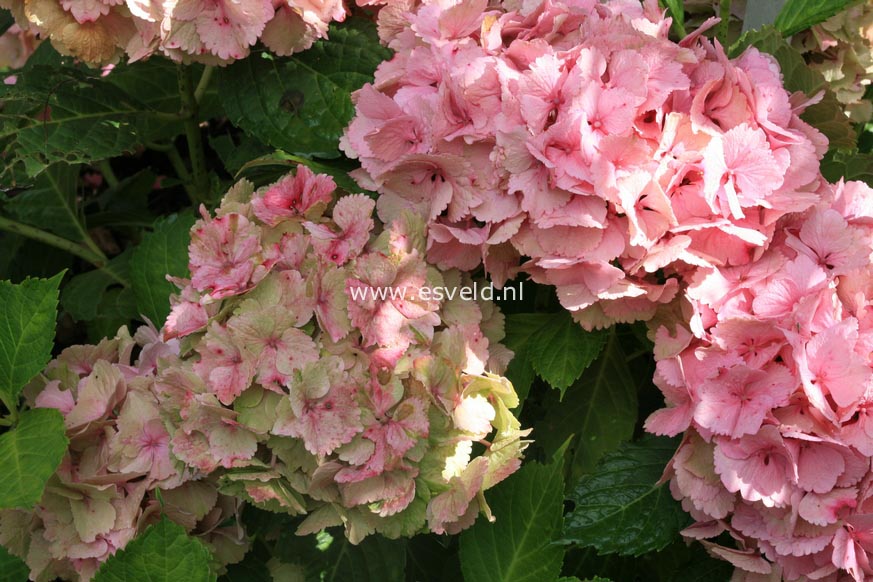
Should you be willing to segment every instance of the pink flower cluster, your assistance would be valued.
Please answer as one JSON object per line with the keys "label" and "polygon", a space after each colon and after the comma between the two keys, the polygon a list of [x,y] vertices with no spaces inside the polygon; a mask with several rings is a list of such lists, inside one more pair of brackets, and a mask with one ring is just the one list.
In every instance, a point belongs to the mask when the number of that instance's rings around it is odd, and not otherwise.
{"label": "pink flower cluster", "polygon": [[[153,386],[157,361],[178,350],[177,342],[161,343],[154,328],[142,327],[132,339],[123,327],[116,338],[104,340],[97,345],[70,347],[49,364],[43,375],[26,390],[34,407],[57,409],[62,413],[70,442],[69,449],[34,511],[10,510],[0,511],[0,542],[29,565],[32,580],[89,580],[103,561],[127,544],[140,531],[163,513],[201,538],[215,553],[216,566],[241,560],[248,546],[244,533],[223,523],[238,511],[235,500],[219,495],[215,484],[190,480],[192,473],[170,457],[170,435],[164,426]],[[133,350],[139,350],[138,361],[131,363]],[[162,507],[154,491],[161,489]]]}
{"label": "pink flower cluster", "polygon": [[285,56],[309,48],[315,40],[326,37],[330,22],[344,20],[347,11],[340,0],[0,0],[0,7],[11,8],[21,26],[50,40],[59,52],[73,56],[93,65],[115,62],[125,53],[132,62],[158,53],[180,62],[199,62],[207,64],[224,64],[247,56],[251,47],[260,40],[272,53]]}
{"label": "pink flower cluster", "polygon": [[[425,263],[425,223],[411,214],[401,214],[376,234],[371,214],[376,203],[362,194],[333,199],[334,180],[299,166],[297,172],[255,192],[250,182],[239,182],[226,196],[215,217],[205,214],[191,230],[190,280],[178,281],[181,289],[163,331],[166,338],[181,339],[182,352],[161,365],[155,386],[166,420],[173,428],[169,446],[174,456],[200,474],[216,473],[224,490],[270,510],[307,515],[299,530],[303,534],[342,524],[354,542],[375,531],[394,537],[423,531],[455,532],[470,525],[480,512],[491,515],[481,493],[517,470],[527,434],[509,410],[519,402],[510,382],[496,374],[513,354],[498,343],[503,338],[503,316],[492,304],[458,299],[441,303],[418,296],[421,288],[465,283],[458,271],[440,272]],[[483,454],[473,455],[474,442],[485,446]],[[404,290],[402,294],[384,294],[388,288]]]}
{"label": "pink flower cluster", "polygon": [[655,2],[575,0],[508,2],[496,7],[483,0],[456,2],[429,0],[392,6],[392,21],[382,20],[383,37],[398,54],[378,68],[374,83],[355,93],[356,115],[340,143],[344,151],[362,162],[356,177],[362,186],[378,192],[377,214],[386,223],[408,209],[428,220],[427,258],[442,268],[474,269],[481,264],[498,285],[522,270],[536,282],[555,286],[561,302],[586,329],[653,317],[658,305],[672,301],[689,270],[748,263],[767,248],[780,217],[806,209],[818,199],[818,162],[827,147],[825,137],[797,117],[807,101],[784,90],[777,61],[751,47],[737,59],[728,59],[720,46],[696,33],[677,44],[667,39],[669,23]]}
{"label": "pink flower cluster", "polygon": [[659,435],[686,433],[667,471],[672,492],[697,522],[683,533],[702,540],[727,532],[737,541],[740,550],[709,544],[710,552],[730,561],[752,579],[819,580],[866,580],[873,574],[873,469],[873,285],[873,190],[859,182],[842,183],[823,189],[823,200],[811,209],[781,221],[769,247],[756,261],[743,265],[699,269],[685,293],[690,324],[660,324],[655,331],[657,366],[655,381],[664,394],[668,407],[648,417],[646,429]]}

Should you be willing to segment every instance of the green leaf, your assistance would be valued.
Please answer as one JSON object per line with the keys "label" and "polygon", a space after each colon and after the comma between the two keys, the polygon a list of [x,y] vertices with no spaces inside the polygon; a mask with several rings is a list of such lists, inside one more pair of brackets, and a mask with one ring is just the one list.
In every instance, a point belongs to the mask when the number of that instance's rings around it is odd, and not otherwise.
{"label": "green leaf", "polygon": [[63,418],[56,409],[33,409],[22,413],[16,426],[0,436],[0,509],[17,508],[30,509],[40,500],[47,481],[55,472],[67,450],[68,440],[65,433]]}
{"label": "green leaf", "polygon": [[123,288],[115,287],[105,292],[99,306],[97,317],[87,323],[88,341],[95,344],[105,337],[114,337],[120,327],[130,325],[131,321],[140,320],[137,309],[134,291],[130,288]]}
{"label": "green leaf", "polygon": [[625,444],[617,451],[606,455],[598,465],[594,473],[582,479],[568,498],[576,505],[567,516],[564,528],[562,543],[593,547],[601,554],[639,555],[664,548],[678,537],[678,532],[690,522],[689,517],[672,497],[666,485],[657,484],[667,463],[676,449],[677,441],[670,439],[653,437],[634,443]]}
{"label": "green leaf", "polygon": [[487,499],[496,518],[495,524],[481,519],[471,528],[462,533],[460,541],[461,565],[465,580],[472,582],[551,582],[559,576],[565,550],[552,542],[560,535],[563,521],[563,460],[559,458],[548,465],[529,463],[496,487]]}
{"label": "green leaf", "polygon": [[831,150],[821,162],[821,171],[824,177],[830,182],[837,182],[842,178],[848,181],[853,180],[862,180],[873,187],[873,154],[847,150]]}
{"label": "green leaf", "polygon": [[405,578],[406,561],[405,540],[390,540],[376,535],[368,537],[355,547],[341,533],[339,538],[333,540],[324,555],[328,567],[321,570],[319,578],[322,582],[403,582]]}
{"label": "green leaf", "polygon": [[4,101],[4,108],[0,113],[0,142],[7,165],[22,162],[29,176],[37,175],[51,164],[62,161],[72,164],[104,159],[133,149],[138,142],[133,121],[145,108],[121,90],[74,70],[36,66],[20,74],[16,84],[0,86],[0,101]]}
{"label": "green leaf", "polygon": [[219,579],[219,582],[274,582],[267,565],[269,557],[265,555],[265,559],[255,556],[250,552],[243,561],[232,565],[228,566],[226,574]]}
{"label": "green leaf", "polygon": [[632,580],[639,580],[639,572],[646,572],[645,582],[728,582],[734,569],[728,562],[710,557],[699,542],[688,545],[681,538],[661,550],[644,554],[638,557],[622,556],[616,554],[598,555],[594,549],[572,549],[567,551],[563,571],[582,579],[601,577],[617,581]]}
{"label": "green leaf", "polygon": [[[178,83],[179,65],[167,59],[147,59],[149,60],[118,64],[105,79],[129,95],[135,96],[148,110],[175,113],[180,111],[182,105]],[[138,131],[145,140],[154,141],[171,138],[184,132],[184,126],[179,120],[164,120],[149,116],[143,116],[138,119]],[[198,105],[199,120],[204,120],[223,115],[218,96],[217,83],[212,83],[208,87]],[[185,65],[191,68],[195,83],[200,77],[205,69],[201,64]]]}
{"label": "green leaf", "polygon": [[531,339],[542,326],[549,315],[533,313],[506,314],[505,325],[505,334],[504,345],[513,351],[514,355],[506,371],[506,375],[512,383],[522,402],[524,401],[536,376],[535,370],[533,369]]}
{"label": "green leaf", "polygon": [[801,119],[813,126],[829,138],[829,148],[850,149],[855,148],[857,144],[857,134],[845,112],[845,108],[837,99],[836,95],[828,89],[820,102],[810,106],[801,114]]}
{"label": "green leaf", "polygon": [[108,559],[97,572],[93,582],[202,582],[213,581],[217,578],[210,570],[210,553],[200,541],[187,536],[185,529],[163,517],[160,522],[151,526],[141,535]]}
{"label": "green leaf", "polygon": [[804,30],[829,18],[855,4],[860,3],[860,0],[788,0],[783,6],[774,23],[775,28],[787,37]]}
{"label": "green leaf", "polygon": [[157,222],[153,231],[143,237],[142,243],[133,251],[130,264],[130,276],[140,313],[148,318],[158,327],[162,326],[170,310],[169,296],[177,290],[175,286],[166,280],[166,275],[185,277],[188,273],[188,246],[190,239],[190,230],[195,221],[195,216],[187,214],[172,215]]}
{"label": "green leaf", "polygon": [[231,121],[263,142],[290,153],[328,158],[338,157],[338,139],[355,112],[349,95],[372,79],[376,66],[390,56],[390,51],[380,45],[373,29],[364,30],[345,26],[330,29],[330,39],[317,41],[311,49],[288,58],[277,58],[265,53],[240,60],[220,71],[220,94],[226,112]]}
{"label": "green leaf", "polygon": [[618,448],[621,443],[629,440],[633,435],[637,419],[637,387],[629,371],[626,357],[615,330],[611,330],[602,353],[592,366],[577,380],[562,401],[553,393],[545,395],[543,404],[545,414],[542,420],[534,426],[533,436],[536,444],[544,449],[546,456],[552,456],[571,435],[576,435],[570,445],[571,464],[569,474],[571,483],[575,483],[582,474],[591,472],[603,455]]}
{"label": "green leaf", "polygon": [[149,200],[152,195],[155,183],[158,179],[157,175],[146,169],[121,179],[117,184],[113,185],[101,192],[97,200],[100,210],[88,215],[88,227],[104,225],[117,228],[119,226],[149,227],[154,223],[155,217],[149,207]]}
{"label": "green leaf", "polygon": [[209,137],[209,144],[219,157],[226,171],[236,179],[240,178],[239,173],[242,168],[251,161],[264,157],[272,156],[274,150],[248,134],[241,133],[235,138],[228,133]]}
{"label": "green leaf", "polygon": [[4,210],[11,218],[52,232],[65,238],[76,241],[84,241],[88,236],[76,203],[79,166],[59,163],[50,166],[36,178],[32,187],[12,197],[4,206]]}
{"label": "green leaf", "polygon": [[533,368],[547,383],[561,391],[562,396],[567,389],[597,357],[604,345],[607,335],[600,331],[588,332],[572,319],[569,313],[563,310],[544,318],[542,326],[532,336],[528,347]]}
{"label": "green leaf", "polygon": [[763,52],[773,55],[779,63],[786,89],[790,92],[799,91],[811,97],[822,91],[825,92],[822,101],[807,108],[800,118],[820,130],[829,140],[831,148],[853,149],[857,142],[857,135],[848,118],[821,73],[809,68],[801,54],[787,43],[779,32],[771,26],[766,26],[761,29],[747,32],[731,47],[730,54],[735,57],[749,46],[754,46]]}
{"label": "green leaf", "polygon": [[457,536],[439,536],[435,534],[417,534],[407,542],[407,581],[424,582],[443,582],[449,580],[463,580],[459,557]]}
{"label": "green leaf", "polygon": [[124,280],[129,276],[128,266],[131,253],[127,251],[114,258],[102,269],[96,269],[76,275],[65,285],[61,295],[61,304],[65,311],[78,321],[90,321],[96,318],[100,312],[100,307],[106,293],[109,288],[120,284],[119,279]]}
{"label": "green leaf", "polygon": [[23,561],[17,557],[12,555],[2,546],[0,546],[0,582],[27,582],[29,578],[29,569]]}
{"label": "green leaf", "polygon": [[[185,129],[180,121],[158,117],[155,113],[176,114],[180,107],[176,79],[176,66],[161,59],[153,59],[130,66],[120,64],[106,77],[101,76],[101,72],[74,65],[70,59],[60,59],[47,43],[43,43],[30,59],[14,85],[0,85],[0,101],[4,104],[0,116],[0,151],[3,162],[0,173],[9,184],[22,168],[28,176],[35,176],[56,162],[89,163],[132,152],[145,142],[175,136]],[[207,91],[200,108],[201,117],[221,115],[217,90]]]}
{"label": "green leaf", "polygon": [[18,285],[5,281],[0,281],[0,363],[0,398],[10,410],[17,407],[18,397],[23,387],[37,374],[42,371],[51,358],[58,304],[58,286],[63,276],[62,272],[51,279],[27,279]]}
{"label": "green leaf", "polygon": [[73,266],[75,257],[67,252],[23,236],[7,232],[0,232],[0,280],[7,279],[17,283],[29,277],[51,277],[60,272]]}

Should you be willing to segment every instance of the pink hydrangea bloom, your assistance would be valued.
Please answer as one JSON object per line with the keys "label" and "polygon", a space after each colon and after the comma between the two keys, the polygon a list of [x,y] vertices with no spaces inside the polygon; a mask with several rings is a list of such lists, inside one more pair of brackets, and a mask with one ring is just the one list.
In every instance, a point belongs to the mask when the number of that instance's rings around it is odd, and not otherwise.
{"label": "pink hydrangea bloom", "polygon": [[191,280],[193,288],[200,292],[207,292],[215,299],[243,293],[253,284],[257,282],[271,266],[271,261],[265,257],[260,244],[260,229],[244,216],[237,213],[230,213],[213,219],[206,216],[193,228],[196,236],[190,250],[189,267],[192,275]]}
{"label": "pink hydrangea bloom", "polygon": [[[356,114],[341,140],[341,148],[363,166],[354,175],[364,187],[378,191],[377,212],[386,223],[405,211],[415,211],[429,222],[428,259],[442,268],[475,269],[480,263],[500,285],[520,268],[539,283],[555,286],[562,303],[586,329],[652,318],[660,305],[671,302],[694,268],[750,264],[772,241],[779,218],[814,205],[822,180],[816,168],[827,141],[798,117],[803,108],[793,106],[774,59],[752,48],[730,60],[719,45],[697,34],[678,44],[667,39],[669,23],[655,3],[567,1],[556,2],[391,2],[380,14],[382,38],[397,54],[377,69],[375,81],[354,94]],[[808,255],[833,257],[837,269],[856,264],[845,239],[826,245],[815,232],[821,225],[806,229]]]}
{"label": "pink hydrangea bloom", "polygon": [[284,220],[297,216],[304,216],[319,205],[325,205],[331,201],[336,185],[331,177],[324,175],[315,175],[305,166],[298,166],[297,172],[293,175],[286,176],[264,191],[252,200],[252,209],[257,218],[268,225],[273,226]]}
{"label": "pink hydrangea bloom", "polygon": [[[861,183],[840,183],[820,189],[821,200],[807,212],[787,214],[779,223],[779,234],[753,262],[740,266],[716,265],[699,267],[690,278],[684,298],[690,309],[684,347],[665,351],[657,366],[656,383],[663,391],[669,407],[650,416],[645,428],[661,434],[686,434],[667,472],[672,493],[698,522],[684,533],[693,538],[711,538],[727,530],[739,543],[743,553],[709,543],[709,552],[736,565],[739,575],[781,575],[784,580],[818,579],[863,581],[869,577],[870,525],[873,512],[869,484],[872,477],[869,414],[873,392],[873,364],[869,357],[873,339],[873,322],[869,315],[873,289],[869,284],[873,270],[869,250],[873,241],[873,190]],[[656,343],[674,341],[663,326],[654,336]]]}

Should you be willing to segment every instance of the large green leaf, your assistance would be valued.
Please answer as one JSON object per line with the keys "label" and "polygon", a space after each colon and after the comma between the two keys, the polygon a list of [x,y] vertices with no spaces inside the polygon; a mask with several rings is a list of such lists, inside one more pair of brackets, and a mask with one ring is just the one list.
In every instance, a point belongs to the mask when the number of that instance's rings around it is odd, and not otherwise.
{"label": "large green leaf", "polygon": [[753,46],[761,51],[773,55],[779,63],[786,89],[791,92],[800,91],[811,97],[824,90],[824,97],[820,102],[807,108],[801,116],[803,120],[817,128],[829,139],[830,147],[848,149],[855,148],[857,141],[857,135],[844,111],[822,75],[818,72],[808,67],[801,54],[787,43],[779,32],[771,26],[766,26],[761,29],[745,33],[730,49],[731,55],[738,55],[749,46]]}
{"label": "large green leaf", "polygon": [[528,463],[489,493],[488,501],[496,518],[495,524],[482,519],[461,535],[460,550],[462,571],[467,582],[552,582],[558,578],[565,550],[552,542],[560,535],[563,519],[563,463],[561,455],[549,465]]}
{"label": "large green leaf", "polygon": [[30,64],[18,74],[15,85],[0,85],[0,99],[4,104],[0,117],[0,152],[3,163],[0,173],[8,184],[22,166],[28,175],[35,176],[54,163],[90,163],[133,151],[144,142],[177,134],[184,128],[178,120],[159,120],[158,113],[173,114],[177,113],[178,90],[166,73],[167,65],[158,60],[129,67],[124,66],[104,79],[98,71],[83,70],[68,64]]}
{"label": "large green leaf", "polygon": [[134,98],[109,83],[75,70],[35,66],[21,73],[15,85],[0,85],[0,100],[5,102],[0,115],[0,146],[7,169],[17,162],[22,162],[29,175],[36,175],[51,164],[62,161],[72,164],[108,158],[133,149],[139,141],[135,129],[136,118],[147,109]]}
{"label": "large green leaf", "polygon": [[628,363],[616,332],[612,330],[609,335],[603,352],[591,367],[576,381],[562,401],[553,393],[545,395],[543,405],[545,413],[541,421],[534,426],[533,437],[536,444],[544,449],[547,456],[554,454],[571,435],[575,435],[570,445],[569,452],[573,460],[569,468],[570,483],[575,483],[582,474],[591,472],[603,455],[616,449],[619,445],[632,437],[637,418],[637,390],[635,382],[628,369]]}
{"label": "large green leaf", "polygon": [[137,321],[141,320],[138,314],[134,292],[130,287],[125,288],[113,287],[104,293],[98,308],[98,315],[87,323],[88,341],[95,344],[106,337],[114,337],[122,326],[130,327],[131,321]]}
{"label": "large green leaf", "polygon": [[17,407],[18,397],[24,385],[43,369],[50,359],[55,332],[58,298],[58,287],[63,273],[49,279],[27,279],[17,286],[8,281],[0,281],[0,366],[0,398],[10,410]]}
{"label": "large green leaf", "polygon": [[676,440],[651,437],[636,443],[625,444],[618,450],[605,456],[592,474],[582,478],[569,497],[576,507],[566,516],[562,542],[595,548],[601,554],[615,553],[636,556],[663,548],[676,539],[680,530],[689,524],[689,517],[672,497],[667,486],[658,482],[677,445]]}
{"label": "large green leaf", "polygon": [[528,347],[533,368],[550,385],[560,390],[562,394],[583,372],[597,357],[604,346],[606,335],[603,331],[588,332],[578,325],[565,310],[543,318],[543,326],[532,336]]}
{"label": "large green leaf", "polygon": [[222,70],[220,77],[220,94],[226,112],[232,122],[266,143],[290,153],[330,158],[338,156],[338,139],[355,112],[349,94],[371,80],[376,66],[390,55],[389,51],[380,45],[373,30],[346,26],[331,28],[329,40],[319,40],[311,49],[288,58],[277,58],[265,53],[241,60]]}
{"label": "large green leaf", "polygon": [[[286,564],[294,567],[300,574],[295,580],[311,582],[402,582],[406,579],[407,539],[390,540],[378,535],[367,536],[359,545],[350,544],[339,528],[321,532],[314,536],[298,536],[294,533],[295,525],[279,517],[279,524],[285,521],[287,525],[280,525],[278,531],[273,530],[276,524],[269,525],[266,531],[262,529],[264,522],[248,526],[250,531],[258,532],[266,536],[272,535],[278,537],[272,555]],[[276,514],[263,516],[270,521],[276,521]]]}
{"label": "large green leaf", "polygon": [[[565,560],[563,572],[584,579],[598,576],[616,581],[641,580],[648,582],[728,582],[734,569],[728,562],[711,557],[698,542],[689,546],[684,540],[679,539],[660,551],[650,552],[637,557],[612,554],[598,555],[593,548],[568,550]],[[641,572],[645,572],[645,578],[640,577]]]}
{"label": "large green leaf", "polygon": [[152,232],[143,237],[143,241],[133,252],[130,264],[130,276],[140,313],[148,318],[158,327],[162,326],[170,310],[169,295],[177,290],[175,286],[166,280],[167,275],[182,277],[188,274],[188,246],[190,239],[189,231],[195,220],[194,216],[186,213],[172,216],[159,220]]}
{"label": "large green leaf", "polygon": [[11,198],[3,207],[4,213],[17,220],[52,232],[65,238],[76,241],[86,240],[87,235],[76,200],[79,166],[59,163],[50,166],[36,178],[32,186]]}
{"label": "large green leaf", "polygon": [[224,575],[219,578],[219,582],[274,582],[267,564],[272,558],[268,549],[261,543],[255,541],[253,549],[248,552],[242,561],[228,566],[227,571]]}
{"label": "large green leaf", "polygon": [[836,150],[828,153],[822,161],[821,172],[826,179],[831,182],[838,182],[841,178],[847,181],[852,180],[862,180],[873,187],[873,154],[848,150]]}
{"label": "large green leaf", "polygon": [[[180,111],[182,105],[178,83],[179,65],[169,60],[155,58],[133,63],[117,65],[105,79],[109,83],[123,90],[126,94],[135,96],[149,110],[171,113]],[[158,119],[153,116],[143,116],[139,121],[138,132],[150,141],[173,137],[185,131],[181,121]],[[216,82],[209,84],[198,105],[199,118],[203,120],[222,115]],[[203,73],[203,65],[190,65],[195,83]]]}
{"label": "large green leaf", "polygon": [[0,582],[26,582],[29,578],[29,569],[24,562],[17,557],[12,555],[2,546],[0,546]]}
{"label": "large green leaf", "polygon": [[78,321],[90,321],[96,318],[100,312],[100,307],[108,288],[121,284],[119,280],[125,280],[129,275],[128,265],[131,253],[127,251],[114,258],[102,269],[97,269],[76,275],[64,286],[61,295],[61,304],[65,311]]}
{"label": "large green leaf", "polygon": [[536,376],[532,361],[532,346],[531,339],[544,324],[544,320],[549,317],[544,314],[530,313],[506,314],[505,325],[505,331],[506,335],[503,343],[515,353],[507,369],[506,375],[512,383],[522,402],[527,395]]}
{"label": "large green leaf", "polygon": [[321,571],[319,579],[323,582],[402,582],[405,578],[406,559],[405,540],[389,540],[379,536],[369,536],[357,546],[353,545],[343,536],[333,540],[325,555],[325,562],[330,565]]}
{"label": "large green leaf", "polygon": [[216,576],[210,570],[210,553],[201,542],[188,536],[183,528],[164,517],[160,522],[149,527],[145,532],[107,560],[94,577],[94,582],[206,582],[215,580]]}
{"label": "large green leaf", "polygon": [[59,249],[20,235],[3,231],[0,235],[0,279],[4,279],[19,282],[29,277],[51,277],[60,272],[73,266],[75,257],[65,251]]}
{"label": "large green leaf", "polygon": [[40,500],[46,483],[56,470],[66,451],[68,443],[62,415],[56,409],[33,409],[22,413],[16,426],[0,436],[0,509],[15,508],[29,509]]}
{"label": "large green leaf", "polygon": [[418,534],[409,540],[407,546],[407,581],[424,582],[444,582],[448,580],[463,580],[459,557],[457,536],[442,536],[432,534]]}
{"label": "large green leaf", "polygon": [[783,6],[774,23],[775,28],[787,37],[804,30],[814,25],[824,21],[852,5],[860,3],[861,0],[788,0]]}

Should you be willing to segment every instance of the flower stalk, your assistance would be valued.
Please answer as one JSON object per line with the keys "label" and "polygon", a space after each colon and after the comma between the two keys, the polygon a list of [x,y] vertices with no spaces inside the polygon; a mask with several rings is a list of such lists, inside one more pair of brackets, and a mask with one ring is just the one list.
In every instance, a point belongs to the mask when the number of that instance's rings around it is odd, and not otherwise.
{"label": "flower stalk", "polygon": [[128,282],[108,267],[109,260],[106,256],[89,237],[85,237],[85,243],[81,244],[56,235],[32,226],[25,224],[0,216],[0,229],[12,233],[21,235],[65,251],[86,261],[105,272],[112,278],[122,285],[127,286]]}
{"label": "flower stalk", "polygon": [[198,92],[201,98],[205,91],[211,76],[211,70],[208,66],[205,70],[196,89],[194,87],[191,67],[179,66],[179,88],[182,105],[182,114],[191,165],[191,181],[192,187],[189,191],[189,195],[193,195],[192,203],[205,203],[209,200],[210,185],[202,139],[198,120],[199,114]]}

